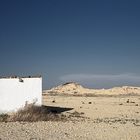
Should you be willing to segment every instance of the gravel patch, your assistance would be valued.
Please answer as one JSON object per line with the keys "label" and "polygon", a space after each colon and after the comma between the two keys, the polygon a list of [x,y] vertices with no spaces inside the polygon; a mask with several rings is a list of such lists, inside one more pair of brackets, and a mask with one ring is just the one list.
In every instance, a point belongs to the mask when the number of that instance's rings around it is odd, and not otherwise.
{"label": "gravel patch", "polygon": [[16,122],[0,123],[0,138],[3,140],[74,140],[72,139],[81,140],[86,140],[84,139],[91,140],[95,139],[102,140],[117,140],[121,139],[126,140],[132,139],[135,140],[139,140],[140,136],[139,126],[135,126],[131,123],[122,124],[120,123],[115,123],[111,124],[102,122],[100,123],[96,123],[93,121],[86,120],[84,121],[71,121],[63,122],[59,121],[54,122],[50,121],[44,122],[33,122],[29,123],[25,122]]}

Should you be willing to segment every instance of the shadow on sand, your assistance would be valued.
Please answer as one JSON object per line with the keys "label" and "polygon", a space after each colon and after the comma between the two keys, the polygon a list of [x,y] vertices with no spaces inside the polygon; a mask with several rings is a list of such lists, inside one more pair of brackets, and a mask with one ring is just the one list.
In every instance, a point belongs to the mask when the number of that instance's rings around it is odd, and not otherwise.
{"label": "shadow on sand", "polygon": [[72,108],[67,108],[61,107],[51,106],[47,106],[43,105],[42,108],[44,108],[47,112],[52,113],[56,113],[57,114],[68,111],[74,109]]}

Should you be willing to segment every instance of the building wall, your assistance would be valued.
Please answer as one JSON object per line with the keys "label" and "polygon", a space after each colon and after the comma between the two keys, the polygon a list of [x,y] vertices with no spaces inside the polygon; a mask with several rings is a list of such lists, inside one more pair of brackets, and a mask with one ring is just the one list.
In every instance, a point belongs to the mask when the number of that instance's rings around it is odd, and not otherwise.
{"label": "building wall", "polygon": [[20,78],[22,79],[16,78],[4,78],[0,79],[0,112],[10,111],[17,110],[19,108],[24,106],[26,101],[29,101],[27,102],[31,103],[35,100],[37,100],[37,104],[41,104],[42,92],[42,78],[40,77],[37,77],[33,78]]}

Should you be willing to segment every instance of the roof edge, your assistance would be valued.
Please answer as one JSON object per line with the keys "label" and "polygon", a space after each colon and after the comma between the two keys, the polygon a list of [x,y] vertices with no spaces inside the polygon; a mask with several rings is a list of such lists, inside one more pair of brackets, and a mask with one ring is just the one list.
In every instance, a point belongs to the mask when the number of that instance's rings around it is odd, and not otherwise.
{"label": "roof edge", "polygon": [[0,76],[0,79],[9,79],[22,78],[42,78],[42,76],[40,75],[32,76],[28,75],[30,76],[18,76],[15,75],[11,76]]}

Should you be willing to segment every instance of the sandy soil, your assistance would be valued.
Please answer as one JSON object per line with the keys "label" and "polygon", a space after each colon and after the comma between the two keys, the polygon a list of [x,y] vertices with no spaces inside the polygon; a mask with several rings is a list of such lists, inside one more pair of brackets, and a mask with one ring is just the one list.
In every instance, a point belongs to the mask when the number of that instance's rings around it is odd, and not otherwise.
{"label": "sandy soil", "polygon": [[71,117],[68,121],[64,121],[52,122],[51,121],[45,122],[40,122],[28,123],[18,122],[4,123],[0,123],[0,138],[3,140],[72,140],[74,139],[79,140],[83,139],[92,140],[121,140],[119,139],[126,140],[139,140],[140,138],[140,96],[127,96],[121,97],[123,96],[111,97],[84,97],[62,96],[51,96],[47,95],[43,97],[43,104],[56,113],[62,113],[68,116],[76,116],[72,119]]}
{"label": "sandy soil", "polygon": [[49,96],[45,95],[47,96],[43,98],[43,104],[48,106],[52,106],[68,108],[74,108],[71,110],[66,112],[68,115],[68,113],[72,113],[76,111],[80,113],[82,112],[85,113],[81,116],[87,117],[93,120],[99,118],[118,118],[116,117],[123,118],[131,118],[140,119],[140,96],[128,96],[120,97],[122,96],[112,97],[80,97],[56,96]]}

